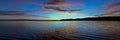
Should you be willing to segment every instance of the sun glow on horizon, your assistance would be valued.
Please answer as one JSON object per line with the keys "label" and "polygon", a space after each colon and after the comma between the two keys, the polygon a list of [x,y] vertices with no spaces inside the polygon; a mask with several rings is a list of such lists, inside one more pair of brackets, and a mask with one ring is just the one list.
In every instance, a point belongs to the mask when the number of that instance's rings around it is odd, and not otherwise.
{"label": "sun glow on horizon", "polygon": [[73,18],[71,19],[76,18],[84,18],[88,15],[86,14],[74,12],[70,13],[66,12],[52,12],[54,13],[50,13],[48,16],[51,18],[55,18],[64,19],[68,19]]}

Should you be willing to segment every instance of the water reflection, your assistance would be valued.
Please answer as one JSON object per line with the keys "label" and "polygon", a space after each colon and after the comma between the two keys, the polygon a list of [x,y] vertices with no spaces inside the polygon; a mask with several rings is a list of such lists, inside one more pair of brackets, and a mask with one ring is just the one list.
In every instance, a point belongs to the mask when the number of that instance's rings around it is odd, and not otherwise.
{"label": "water reflection", "polygon": [[119,30],[120,26],[120,22],[116,21],[0,21],[0,39],[11,39],[18,40],[16,39],[25,40],[29,40],[27,39],[32,40],[119,40],[120,38],[120,33],[119,35],[120,31],[120,28]]}

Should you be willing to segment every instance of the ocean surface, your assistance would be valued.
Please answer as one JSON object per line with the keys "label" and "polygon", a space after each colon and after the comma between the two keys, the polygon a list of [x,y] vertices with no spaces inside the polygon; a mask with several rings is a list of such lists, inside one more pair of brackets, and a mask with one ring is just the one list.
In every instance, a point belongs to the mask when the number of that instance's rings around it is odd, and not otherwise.
{"label": "ocean surface", "polygon": [[118,21],[0,21],[0,40],[120,40],[120,22]]}

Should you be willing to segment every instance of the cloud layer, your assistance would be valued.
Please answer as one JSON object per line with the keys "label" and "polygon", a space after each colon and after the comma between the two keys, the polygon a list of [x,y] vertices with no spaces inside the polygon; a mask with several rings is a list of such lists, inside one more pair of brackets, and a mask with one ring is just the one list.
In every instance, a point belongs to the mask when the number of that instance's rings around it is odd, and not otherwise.
{"label": "cloud layer", "polygon": [[26,13],[27,12],[23,12],[15,11],[0,11],[0,15],[25,15]]}

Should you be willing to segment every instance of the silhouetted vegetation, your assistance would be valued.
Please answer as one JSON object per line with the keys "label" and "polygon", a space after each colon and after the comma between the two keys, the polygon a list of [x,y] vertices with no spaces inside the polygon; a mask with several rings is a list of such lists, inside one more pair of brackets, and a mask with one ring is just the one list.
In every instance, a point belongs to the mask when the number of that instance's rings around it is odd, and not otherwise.
{"label": "silhouetted vegetation", "polygon": [[60,21],[81,21],[83,20],[86,21],[84,20],[89,21],[120,21],[120,16],[107,16],[105,17],[94,17],[82,18],[70,19],[63,19]]}

